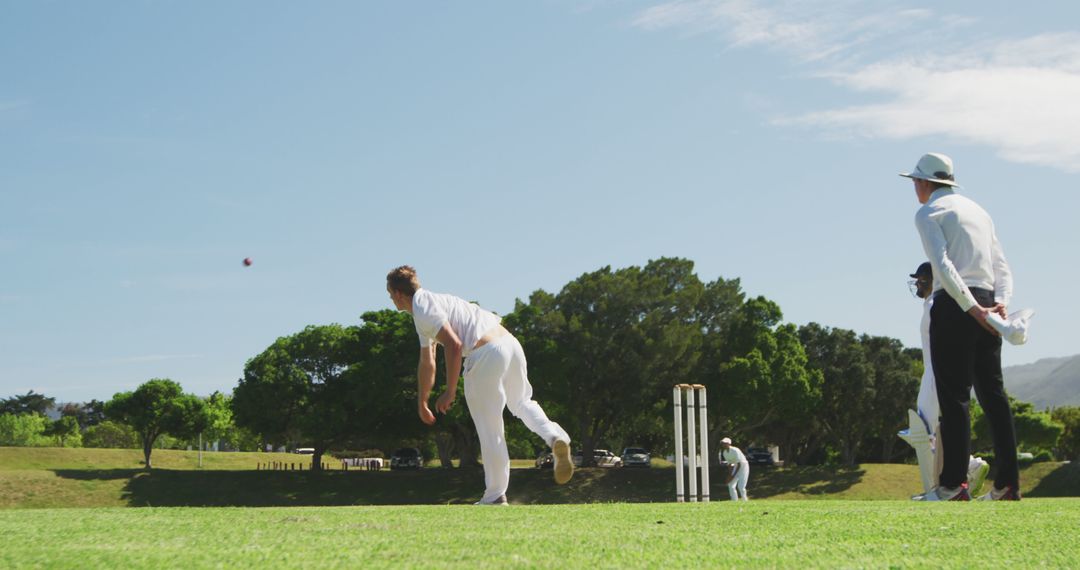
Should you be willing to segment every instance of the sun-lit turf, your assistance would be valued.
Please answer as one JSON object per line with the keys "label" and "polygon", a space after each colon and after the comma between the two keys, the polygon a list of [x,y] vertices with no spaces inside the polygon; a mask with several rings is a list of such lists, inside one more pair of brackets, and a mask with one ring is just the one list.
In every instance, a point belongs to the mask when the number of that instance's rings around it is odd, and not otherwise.
{"label": "sun-lit turf", "polygon": [[1014,503],[919,504],[906,501],[765,501],[747,503],[550,505],[497,507],[447,506],[375,507],[70,509],[0,510],[0,534],[5,538],[0,567],[55,566],[90,568],[222,567],[544,567],[548,568],[617,567],[651,568],[668,567],[1075,567],[1080,561],[1080,499],[1040,499]]}
{"label": "sun-lit turf", "polygon": [[[131,450],[0,448],[0,508],[175,507],[238,507],[468,504],[478,500],[483,488],[483,472],[478,468],[448,469],[431,468],[418,471],[344,472],[338,469],[323,473],[304,471],[255,471],[256,459],[297,462],[301,457],[287,454],[205,454],[203,469],[198,469],[194,452],[160,450],[159,467],[146,473]],[[904,499],[919,491],[917,468],[913,465],[867,464],[853,467],[808,466],[779,469],[751,468],[749,491],[753,499],[868,500]],[[553,485],[551,469],[522,468],[513,470],[508,496],[513,504],[552,504],[668,502],[674,495],[674,469],[658,467],[651,469],[580,469],[568,485]],[[1039,463],[1021,471],[1022,491],[1029,498],[1080,497],[1080,464]],[[711,487],[713,498],[726,498],[728,489],[714,476]]]}

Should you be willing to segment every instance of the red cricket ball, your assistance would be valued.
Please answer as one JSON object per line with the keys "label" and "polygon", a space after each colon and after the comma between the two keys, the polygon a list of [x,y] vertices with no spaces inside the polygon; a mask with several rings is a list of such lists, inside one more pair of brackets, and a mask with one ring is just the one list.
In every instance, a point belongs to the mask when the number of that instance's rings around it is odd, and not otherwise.
{"label": "red cricket ball", "polygon": [[253,263],[251,258],[244,258],[243,263],[244,267],[253,265],[251,264]]}

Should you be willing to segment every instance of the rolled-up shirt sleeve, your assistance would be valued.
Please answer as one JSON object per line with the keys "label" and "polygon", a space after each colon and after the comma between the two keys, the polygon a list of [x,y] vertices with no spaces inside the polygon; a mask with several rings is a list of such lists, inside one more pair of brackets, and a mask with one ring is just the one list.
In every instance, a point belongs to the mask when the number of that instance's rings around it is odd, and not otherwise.
{"label": "rolled-up shirt sleeve", "polygon": [[926,208],[922,208],[916,213],[915,223],[922,242],[925,254],[931,264],[935,279],[942,287],[958,304],[961,309],[965,311],[978,304],[976,300],[964,283],[961,276],[947,254],[947,242],[942,228]]}
{"label": "rolled-up shirt sleeve", "polygon": [[991,250],[993,273],[994,271],[995,295],[995,301],[1007,306],[1010,302],[1013,288],[1013,283],[1011,269],[1005,257],[995,231],[992,237]]}

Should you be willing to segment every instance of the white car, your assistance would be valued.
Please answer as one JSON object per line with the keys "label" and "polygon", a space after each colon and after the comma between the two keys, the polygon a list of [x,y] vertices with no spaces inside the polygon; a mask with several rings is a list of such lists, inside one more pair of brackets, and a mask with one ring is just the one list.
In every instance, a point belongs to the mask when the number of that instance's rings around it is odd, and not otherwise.
{"label": "white car", "polygon": [[[616,468],[624,466],[621,458],[610,451],[602,449],[594,449],[594,461],[596,466],[608,468]],[[582,452],[578,451],[571,457],[574,465],[580,467],[582,464]]]}

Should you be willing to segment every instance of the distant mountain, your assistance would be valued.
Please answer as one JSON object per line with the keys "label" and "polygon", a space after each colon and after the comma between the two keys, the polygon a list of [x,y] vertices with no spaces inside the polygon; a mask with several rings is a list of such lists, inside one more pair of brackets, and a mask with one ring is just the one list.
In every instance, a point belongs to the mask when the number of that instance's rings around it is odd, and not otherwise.
{"label": "distant mountain", "polygon": [[1037,410],[1068,405],[1080,405],[1080,355],[1068,357],[1042,359],[1030,364],[1007,367],[1003,369],[1004,382],[1008,393],[1017,399],[1033,403]]}

